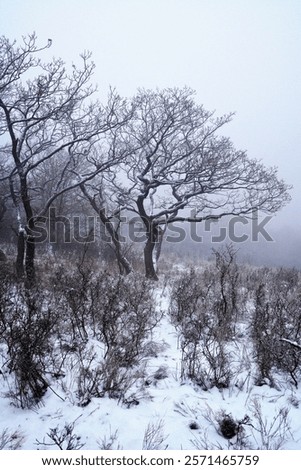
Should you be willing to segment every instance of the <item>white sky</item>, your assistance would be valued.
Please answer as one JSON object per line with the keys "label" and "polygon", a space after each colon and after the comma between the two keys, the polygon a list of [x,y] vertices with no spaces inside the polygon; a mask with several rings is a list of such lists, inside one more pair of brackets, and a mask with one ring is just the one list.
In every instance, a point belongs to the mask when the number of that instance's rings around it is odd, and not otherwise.
{"label": "white sky", "polygon": [[278,166],[280,176],[294,186],[293,201],[277,218],[280,222],[285,221],[288,225],[301,224],[298,219],[301,196],[299,179],[301,175],[301,133],[300,129],[301,93],[301,0],[84,0],[0,0],[0,32],[10,38],[19,40],[21,36],[35,31],[42,45],[50,37],[53,41],[51,56],[61,56],[67,63],[77,59],[79,53],[86,49],[91,50],[97,67],[95,78],[102,96],[106,96],[109,86],[114,86],[121,95],[131,96],[140,87],[150,88],[188,85],[197,92],[197,100],[210,110],[215,109],[218,115],[235,110],[236,116],[233,122],[224,129],[224,134],[231,137],[237,148],[245,149],[251,157],[262,159],[265,164]]}

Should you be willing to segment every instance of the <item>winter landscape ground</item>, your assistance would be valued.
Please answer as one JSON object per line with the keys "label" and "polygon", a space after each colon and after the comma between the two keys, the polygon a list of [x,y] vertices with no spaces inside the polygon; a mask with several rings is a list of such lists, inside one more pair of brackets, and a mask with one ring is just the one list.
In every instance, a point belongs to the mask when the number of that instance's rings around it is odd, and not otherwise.
{"label": "winter landscape ground", "polygon": [[131,274],[124,278],[107,271],[95,272],[88,263],[80,265],[67,275],[60,265],[51,270],[44,267],[44,278],[39,287],[29,293],[13,279],[9,268],[3,268],[1,274],[0,417],[0,448],[5,449],[122,449],[127,450],[152,449],[301,449],[300,387],[301,352],[297,342],[300,337],[301,286],[300,273],[292,269],[257,268],[236,264],[231,250],[216,253],[215,262],[206,262],[195,266],[165,262],[159,282],[146,282],[141,274]]}

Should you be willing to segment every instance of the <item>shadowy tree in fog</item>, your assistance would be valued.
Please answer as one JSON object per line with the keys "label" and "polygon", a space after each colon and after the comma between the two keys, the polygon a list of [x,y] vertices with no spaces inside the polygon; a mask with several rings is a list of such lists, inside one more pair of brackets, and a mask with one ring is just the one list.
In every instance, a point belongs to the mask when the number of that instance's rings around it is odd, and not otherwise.
{"label": "shadowy tree in fog", "polygon": [[[66,68],[64,62],[59,58],[45,64],[39,57],[43,51],[51,46],[51,39],[45,47],[38,47],[35,34],[23,38],[23,42],[20,46],[4,37],[0,37],[0,116],[1,158],[12,161],[6,173],[2,172],[1,180],[8,180],[10,185],[10,194],[16,210],[18,225],[18,244],[17,271],[19,275],[23,274],[25,255],[25,267],[27,279],[31,284],[35,279],[34,257],[35,259],[36,225],[46,214],[50,206],[57,197],[91,179],[97,174],[115,164],[114,155],[108,155],[102,149],[102,143],[108,130],[120,124],[125,118],[121,101],[112,91],[105,107],[96,101],[92,102],[91,97],[95,90],[90,81],[95,67],[89,53],[81,54],[81,66],[73,64],[70,72]],[[52,159],[58,159],[61,169],[52,187],[54,192],[41,206],[39,198],[42,189],[35,184],[37,174],[41,166]],[[94,153],[90,162],[91,151],[97,143],[99,147],[98,153]]]}
{"label": "shadowy tree in fog", "polygon": [[123,207],[114,206],[110,211],[108,202],[109,198],[105,196],[104,186],[103,181],[102,181],[83,184],[81,184],[80,188],[84,196],[89,202],[91,206],[99,217],[99,218],[105,229],[105,234],[108,238],[108,246],[110,246],[114,253],[119,269],[120,274],[129,274],[132,270],[131,264],[127,258],[126,252],[128,247],[124,242],[123,244],[122,236],[120,232],[121,226],[121,216]]}
{"label": "shadowy tree in fog", "polygon": [[202,222],[209,219],[217,220],[225,216],[234,215],[250,215],[259,210],[270,212],[278,211],[289,199],[288,186],[277,178],[277,169],[267,168],[257,161],[248,158],[245,152],[235,149],[229,138],[221,136],[220,129],[231,120],[232,114],[216,118],[213,112],[208,112],[194,101],[194,92],[187,88],[179,89],[174,88],[154,91],[140,90],[133,99],[135,115],[122,129],[116,143],[116,148],[121,149],[128,154],[127,162],[123,165],[120,178],[112,177],[112,183],[119,201],[122,200],[129,210],[139,214],[144,226],[147,239],[144,250],[146,277],[156,279],[155,253],[166,226],[175,222]]}
{"label": "shadowy tree in fog", "polygon": [[[7,184],[4,184],[7,182],[2,182],[2,184],[0,184],[0,222],[1,224],[7,210],[7,202],[9,191],[8,187],[7,189]],[[0,176],[5,171],[3,166],[0,163]]]}

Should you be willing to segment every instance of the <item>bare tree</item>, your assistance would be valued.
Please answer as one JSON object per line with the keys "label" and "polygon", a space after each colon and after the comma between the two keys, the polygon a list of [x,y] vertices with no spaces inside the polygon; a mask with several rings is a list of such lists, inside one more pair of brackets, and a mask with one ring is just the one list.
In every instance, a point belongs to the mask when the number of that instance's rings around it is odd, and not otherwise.
{"label": "bare tree", "polygon": [[[6,212],[7,212],[7,201],[9,192],[6,182],[2,182],[4,183],[0,184],[0,224],[1,224]],[[1,174],[5,171],[5,167],[0,164],[0,174]]]}
{"label": "bare tree", "polygon": [[104,227],[109,239],[108,241],[109,245],[113,250],[119,269],[120,274],[129,274],[132,270],[132,266],[127,258],[125,250],[126,246],[121,239],[122,236],[120,232],[121,222],[121,216],[123,208],[119,206],[113,207],[109,212],[108,205],[108,199],[105,195],[103,182],[98,182],[98,184],[93,182],[88,184],[81,184],[80,187],[83,194],[99,217]]}
{"label": "bare tree", "polygon": [[[0,120],[1,152],[2,158],[10,158],[13,166],[9,173],[3,174],[2,179],[8,179],[10,183],[10,191],[17,215],[19,240],[18,244],[17,271],[22,276],[25,255],[25,267],[28,283],[34,282],[35,276],[34,260],[35,256],[35,232],[36,224],[46,213],[55,199],[117,163],[114,155],[105,153],[105,135],[108,130],[113,128],[125,120],[124,112],[126,108],[114,92],[110,92],[107,104],[103,106],[97,101],[92,101],[91,97],[96,90],[91,83],[94,67],[90,53],[86,52],[81,55],[81,66],[73,64],[69,72],[61,59],[54,59],[48,63],[43,63],[39,56],[41,52],[51,46],[51,39],[45,47],[37,47],[37,37],[33,34],[23,38],[22,45],[18,46],[4,37],[0,37]],[[42,193],[35,185],[33,175],[37,173],[44,163],[51,159],[59,159],[61,171],[53,185],[53,194],[40,206],[36,203],[37,195]]]}
{"label": "bare tree", "polygon": [[230,139],[220,135],[220,128],[231,120],[232,114],[216,118],[213,112],[208,112],[194,101],[194,92],[187,88],[150,91],[140,90],[133,99],[135,115],[123,128],[116,145],[129,155],[118,178],[114,175],[113,183],[117,197],[126,201],[128,209],[140,215],[146,234],[144,253],[146,277],[156,279],[155,253],[165,228],[173,222],[202,222],[209,219],[217,220],[225,216],[236,215],[252,216],[258,210],[274,212],[281,208],[289,199],[288,187],[283,181],[278,179],[276,168],[265,168],[260,162],[248,158],[245,152],[235,149]]}

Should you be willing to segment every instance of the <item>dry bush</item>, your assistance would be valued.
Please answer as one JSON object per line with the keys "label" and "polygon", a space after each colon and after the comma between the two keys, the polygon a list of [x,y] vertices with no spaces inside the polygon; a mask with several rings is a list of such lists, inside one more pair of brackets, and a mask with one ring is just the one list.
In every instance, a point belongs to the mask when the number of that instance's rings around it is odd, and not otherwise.
{"label": "dry bush", "polygon": [[189,336],[192,334],[198,335],[201,330],[208,322],[208,318],[206,310],[206,301],[210,288],[210,283],[206,287],[202,281],[201,274],[192,268],[188,271],[187,271],[176,278],[172,284],[170,299],[169,313],[172,321],[175,326],[179,327],[185,336]]}
{"label": "dry bush", "polygon": [[5,266],[1,266],[0,273],[0,341],[2,341],[6,328],[7,313],[7,309],[13,304],[11,298],[14,294],[16,282],[15,277],[12,271]]}
{"label": "dry bush", "polygon": [[25,435],[20,431],[19,430],[13,431],[11,431],[7,428],[0,433],[0,450],[17,450],[22,448],[22,445],[25,439]]}
{"label": "dry bush", "polygon": [[110,433],[109,437],[105,436],[104,437],[97,440],[98,448],[101,450],[122,450],[122,448],[119,443],[116,443],[118,436],[118,432],[116,429],[115,432],[110,431]]}
{"label": "dry bush", "polygon": [[242,301],[240,290],[240,271],[236,261],[236,253],[233,247],[230,245],[218,250],[213,250],[215,257],[215,270],[213,279],[214,285],[215,302],[214,304],[213,311],[217,319],[217,326],[219,330],[223,330],[224,339],[231,339],[235,331],[235,325],[238,319],[238,314]]}
{"label": "dry bush", "polygon": [[181,344],[182,351],[181,372],[181,379],[186,378],[190,379],[205,390],[207,390],[215,386],[218,388],[227,388],[230,384],[232,374],[231,369],[231,355],[227,351],[224,343],[208,333],[201,336],[197,342],[187,341],[188,342],[182,341]]}
{"label": "dry bush", "polygon": [[264,416],[260,402],[257,398],[254,398],[249,406],[253,416],[251,420],[251,428],[254,439],[256,443],[256,448],[262,450],[277,450],[281,449],[288,439],[293,437],[292,436],[289,419],[289,408],[285,407],[282,407],[275,411],[274,417],[270,418]]}
{"label": "dry bush", "polygon": [[29,408],[39,403],[46,391],[48,386],[48,382],[46,377],[47,363],[47,359],[52,348],[52,335],[57,321],[57,317],[52,308],[51,301],[40,289],[29,290],[20,285],[15,286],[5,308],[5,315],[2,314],[2,320],[5,324],[5,330],[2,336],[4,342],[6,346],[7,356],[7,367],[13,374],[14,381],[9,394],[13,399],[15,404],[23,408]]}
{"label": "dry bush", "polygon": [[75,421],[71,423],[66,423],[62,429],[57,426],[56,428],[51,428],[47,434],[49,440],[48,443],[44,437],[42,442],[36,439],[36,445],[39,446],[49,447],[56,446],[60,450],[78,450],[82,448],[85,444],[81,442],[81,437],[74,433]]}
{"label": "dry bush", "polygon": [[[251,323],[252,336],[254,347],[254,354],[258,370],[257,384],[268,382],[270,385],[274,385],[273,370],[279,370],[288,373],[294,384],[297,388],[301,367],[301,350],[293,345],[298,343],[300,337],[301,327],[301,286],[299,274],[294,270],[265,270],[258,272],[257,284],[254,288],[254,308]],[[288,342],[281,341],[284,337]]]}
{"label": "dry bush", "polygon": [[144,434],[142,446],[142,450],[166,450],[167,446],[162,447],[164,442],[168,438],[164,434],[164,421],[161,419],[155,422],[150,422],[147,426]]}
{"label": "dry bush", "polygon": [[93,322],[94,328],[94,335],[104,344],[105,348],[104,358],[110,355],[120,367],[130,367],[138,363],[142,356],[144,356],[144,347],[151,333],[161,318],[162,314],[156,310],[155,302],[152,295],[152,287],[149,281],[143,279],[139,276],[133,274],[126,277],[115,277],[109,276],[105,278],[102,284],[102,290],[103,294],[102,301],[98,309],[94,314]]}
{"label": "dry bush", "polygon": [[98,309],[102,299],[103,292],[101,288],[101,275],[95,276],[94,271],[87,261],[76,265],[75,269],[66,270],[64,264],[58,267],[52,278],[52,288],[57,296],[57,310],[62,312],[67,332],[72,344],[80,344],[88,340],[91,321],[94,315],[94,311]]}
{"label": "dry bush", "polygon": [[205,389],[215,386],[221,388],[228,387],[231,379],[230,366],[231,358],[227,349],[227,344],[233,337],[238,314],[238,307],[242,302],[239,291],[239,274],[235,259],[235,254],[231,247],[227,247],[224,251],[215,252],[216,263],[199,272],[192,269],[179,276],[173,283],[171,291],[171,299],[169,311],[172,322],[179,331],[182,354],[182,378],[190,378]]}
{"label": "dry bush", "polygon": [[197,449],[211,450],[216,449],[222,450],[223,449],[240,450],[238,449],[274,450],[281,449],[284,445],[292,436],[289,419],[289,409],[286,407],[276,409],[273,416],[269,415],[265,416],[258,398],[253,398],[249,404],[248,409],[248,413],[244,417],[239,419],[235,417],[229,412],[224,410],[214,411],[208,405],[206,410],[197,409],[193,410],[180,407],[183,415],[197,416],[199,423],[201,413],[205,419],[221,438],[212,443],[208,438],[207,429],[202,426],[199,426],[192,442]]}
{"label": "dry bush", "polygon": [[[89,354],[86,354],[86,357],[81,359],[77,364],[76,375],[77,388],[76,393],[78,405],[83,407],[88,405],[93,397],[99,398],[106,395],[111,398],[117,399],[119,402],[126,403],[130,406],[127,396],[129,391],[134,384],[145,375],[143,366],[129,368],[123,367],[119,364],[115,357],[109,354],[104,360],[98,356],[89,358]],[[130,400],[134,403],[133,399]]]}
{"label": "dry bush", "polygon": [[[163,315],[156,307],[153,295],[153,287],[150,282],[138,275],[133,273],[126,277],[105,272],[92,273],[88,264],[77,265],[76,271],[67,274],[61,270],[56,276],[58,280],[55,289],[58,294],[57,311],[63,312],[59,334],[60,340],[61,356],[65,355],[58,369],[62,369],[62,363],[70,357],[74,357],[77,374],[77,393],[80,406],[88,405],[92,397],[109,396],[123,401],[129,389],[144,373],[144,368],[140,367],[141,361],[149,355],[149,343],[152,332]],[[91,349],[91,340],[94,345]]]}
{"label": "dry bush", "polygon": [[[250,422],[250,418],[246,415],[241,419],[234,418],[231,413],[222,410],[214,411],[208,404],[205,408],[200,406],[192,407],[188,406],[185,402],[175,404],[177,405],[175,410],[185,417],[190,419],[189,427],[193,432],[194,437],[191,441],[195,448],[204,450],[223,449],[250,449],[251,447],[246,431],[246,427]],[[217,440],[213,442],[208,439],[208,428],[204,424],[204,420],[208,422],[210,427],[214,429],[217,435]],[[222,440],[218,438],[220,436]]]}

